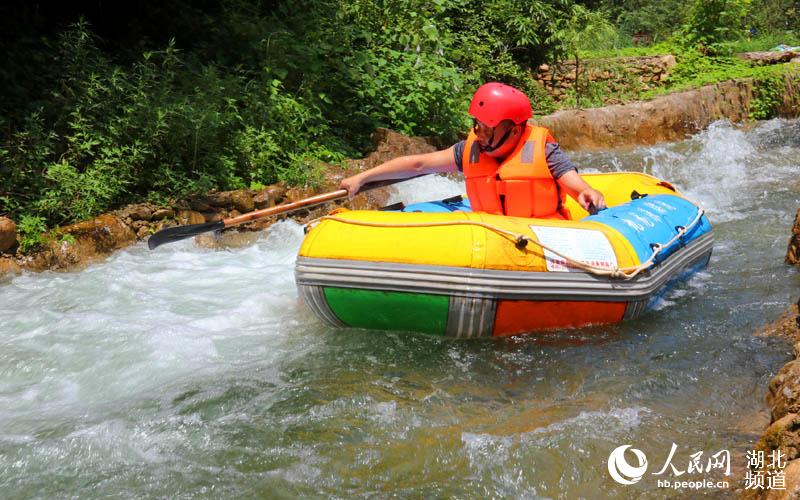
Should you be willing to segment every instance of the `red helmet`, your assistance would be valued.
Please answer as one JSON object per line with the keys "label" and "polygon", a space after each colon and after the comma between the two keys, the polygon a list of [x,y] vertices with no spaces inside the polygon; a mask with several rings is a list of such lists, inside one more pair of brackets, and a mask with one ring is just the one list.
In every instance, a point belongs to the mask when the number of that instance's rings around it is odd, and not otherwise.
{"label": "red helmet", "polygon": [[473,96],[468,113],[481,122],[491,127],[495,127],[502,121],[508,119],[517,124],[523,123],[532,117],[532,109],[529,99],[524,93],[513,87],[499,82],[490,82],[479,87]]}

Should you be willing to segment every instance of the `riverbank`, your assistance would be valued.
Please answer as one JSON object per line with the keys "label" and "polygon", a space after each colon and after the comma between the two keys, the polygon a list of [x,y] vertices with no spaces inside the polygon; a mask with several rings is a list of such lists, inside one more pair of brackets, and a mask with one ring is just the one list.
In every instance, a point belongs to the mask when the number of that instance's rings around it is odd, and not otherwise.
{"label": "riverbank", "polygon": [[[740,498],[748,500],[777,500],[798,498],[800,494],[800,298],[792,305],[774,321],[757,331],[755,335],[782,337],[793,344],[793,359],[784,365],[770,381],[765,398],[770,414],[770,421],[761,438],[752,449],[769,457],[780,454],[786,462],[784,470],[785,482],[785,490],[753,488],[744,492]],[[785,259],[786,264],[800,266],[797,250],[800,239],[800,208],[796,215]],[[769,460],[758,467],[750,467],[750,474],[766,477],[775,472],[768,469]]]}

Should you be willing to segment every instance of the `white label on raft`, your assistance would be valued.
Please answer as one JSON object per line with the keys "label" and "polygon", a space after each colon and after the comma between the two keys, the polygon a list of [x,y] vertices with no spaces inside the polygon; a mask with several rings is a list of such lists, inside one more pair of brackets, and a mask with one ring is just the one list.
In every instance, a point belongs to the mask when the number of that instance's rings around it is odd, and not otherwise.
{"label": "white label on raft", "polygon": [[[584,229],[538,226],[531,225],[530,227],[541,243],[573,259],[598,267],[609,269],[617,268],[617,259],[609,240],[601,231]],[[546,266],[548,271],[559,272],[579,272],[582,270],[571,265],[563,258],[545,249]]]}

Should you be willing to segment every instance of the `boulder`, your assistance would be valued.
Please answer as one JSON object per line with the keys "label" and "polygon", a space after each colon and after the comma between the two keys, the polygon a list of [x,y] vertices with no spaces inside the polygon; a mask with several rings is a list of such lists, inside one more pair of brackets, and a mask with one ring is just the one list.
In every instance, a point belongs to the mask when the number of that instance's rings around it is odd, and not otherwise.
{"label": "boulder", "polygon": [[152,216],[152,220],[161,220],[174,217],[176,212],[171,208],[162,208],[154,211]]}
{"label": "boulder", "polygon": [[[800,341],[800,328],[798,328],[797,320],[799,312],[798,305],[792,305],[773,322],[759,329],[755,335],[782,336],[794,342]],[[795,347],[800,349],[800,346]],[[795,357],[800,357],[796,354]]]}
{"label": "boulder", "polygon": [[201,213],[191,210],[179,210],[176,215],[181,225],[196,224],[201,224],[206,222],[205,217]]}
{"label": "boulder", "polygon": [[16,229],[16,224],[10,218],[4,217],[0,217],[0,253],[10,250],[16,245],[16,238],[17,234]]}
{"label": "boulder", "polygon": [[794,413],[800,413],[800,360],[795,359],[782,367],[769,383],[766,401],[771,410],[771,421],[775,422],[789,414]]}
{"label": "boulder", "polygon": [[47,235],[49,240],[44,249],[24,258],[21,263],[24,268],[34,271],[55,270],[71,270],[82,267],[90,263],[101,259],[116,250],[134,243],[137,238],[136,234],[119,216],[112,214],[104,214],[94,219],[81,222],[60,228],[57,232],[52,232]]}
{"label": "boulder", "polygon": [[132,221],[150,221],[153,217],[153,207],[148,204],[132,204],[115,213],[120,217],[124,219],[126,218]]}
{"label": "boulder", "polygon": [[210,204],[209,200],[203,197],[197,197],[189,200],[189,205],[192,210],[198,212],[208,212],[212,210],[211,204]]}
{"label": "boulder", "polygon": [[785,261],[787,264],[794,265],[800,265],[800,209],[798,209],[793,226],[787,250]]}
{"label": "boulder", "polygon": [[9,257],[0,257],[0,279],[7,276],[18,274],[21,270],[20,266],[15,262],[13,258]]}
{"label": "boulder", "polygon": [[737,56],[750,62],[756,65],[768,65],[785,63],[790,61],[795,57],[797,57],[797,53],[789,51],[767,51],[765,52],[750,52],[738,54]]}
{"label": "boulder", "polygon": [[800,457],[800,416],[796,413],[789,413],[771,424],[766,430],[764,434],[755,447],[756,450],[764,450],[766,455],[770,455],[772,450],[780,450],[785,456],[787,461]]}
{"label": "boulder", "polygon": [[232,191],[226,191],[222,192],[213,192],[208,195],[208,200],[210,204],[216,207],[227,208],[233,205],[231,197]]}
{"label": "boulder", "polygon": [[205,233],[195,237],[195,244],[201,247],[215,249],[239,248],[249,246],[256,242],[260,236],[258,232],[251,231],[228,230],[228,231]]}
{"label": "boulder", "polygon": [[[766,477],[769,470],[762,470],[762,475],[765,477],[764,488],[756,488],[746,489],[741,492],[740,500],[794,500],[800,498],[800,460],[794,460],[787,463],[783,470],[784,476],[784,489],[766,489],[767,482]],[[771,456],[767,455],[769,458],[765,457],[765,461],[771,460]]]}
{"label": "boulder", "polygon": [[257,209],[269,208],[278,204],[280,199],[284,197],[286,192],[285,188],[277,186],[270,186],[257,192],[253,199],[256,210]]}
{"label": "boulder", "polygon": [[255,210],[255,205],[252,193],[248,190],[239,190],[231,193],[231,201],[233,206],[239,211],[243,213],[249,212]]}

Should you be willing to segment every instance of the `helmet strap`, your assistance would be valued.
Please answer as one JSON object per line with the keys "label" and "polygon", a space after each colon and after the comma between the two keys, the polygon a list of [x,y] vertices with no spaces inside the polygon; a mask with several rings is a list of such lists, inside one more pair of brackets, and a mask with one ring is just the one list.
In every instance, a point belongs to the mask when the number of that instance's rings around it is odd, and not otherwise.
{"label": "helmet strap", "polygon": [[492,145],[492,141],[494,138],[494,128],[492,131],[492,135],[488,140],[489,145],[480,149],[485,152],[492,152],[498,149],[503,146],[508,139],[516,124],[514,126],[510,127],[500,139],[496,145]]}

